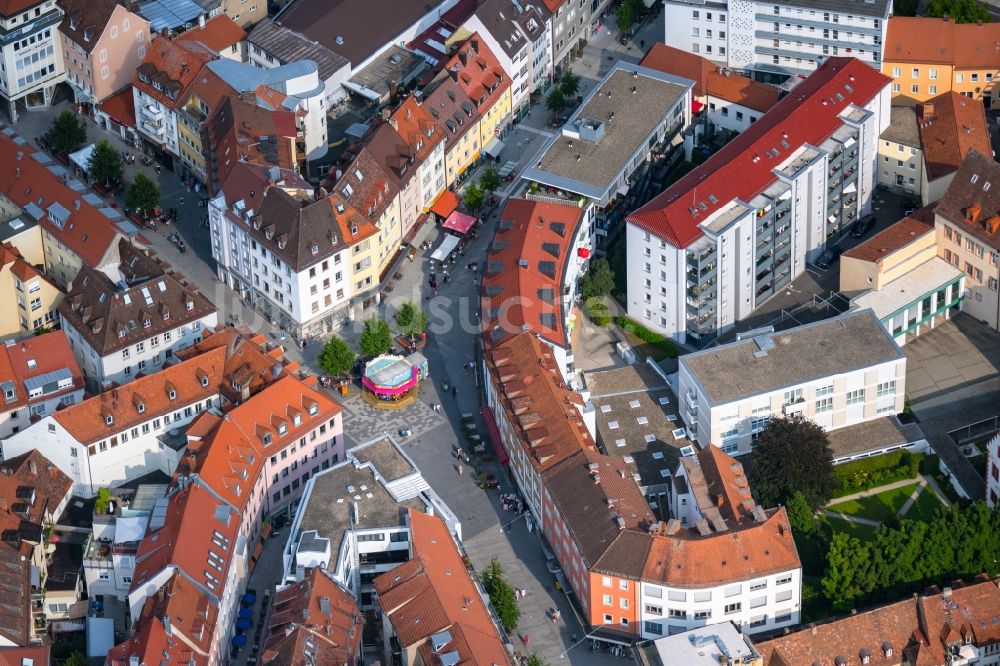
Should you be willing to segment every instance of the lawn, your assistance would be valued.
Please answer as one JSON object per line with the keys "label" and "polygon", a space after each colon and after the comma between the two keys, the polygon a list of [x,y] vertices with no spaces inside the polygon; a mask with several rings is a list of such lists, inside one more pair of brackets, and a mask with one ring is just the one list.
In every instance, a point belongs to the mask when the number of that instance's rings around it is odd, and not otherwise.
{"label": "lawn", "polygon": [[917,520],[925,522],[931,521],[935,516],[937,509],[943,505],[928,485],[921,493],[916,501],[905,515],[905,519]]}
{"label": "lawn", "polygon": [[[863,541],[872,541],[877,531],[875,528],[846,521],[841,519],[825,516],[820,516],[817,520],[829,526],[832,531],[837,532],[842,532],[859,539]],[[825,553],[823,555],[825,560]],[[823,563],[825,567],[825,561]]]}
{"label": "lawn", "polygon": [[912,493],[918,487],[918,483],[913,483],[902,487],[891,489],[875,495],[837,503],[827,506],[828,510],[853,516],[878,521],[884,521],[898,513]]}

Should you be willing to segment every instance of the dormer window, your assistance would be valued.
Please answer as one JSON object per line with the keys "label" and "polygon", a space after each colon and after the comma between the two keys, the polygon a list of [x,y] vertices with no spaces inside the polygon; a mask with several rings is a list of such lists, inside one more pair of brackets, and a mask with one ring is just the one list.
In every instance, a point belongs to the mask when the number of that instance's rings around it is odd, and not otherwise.
{"label": "dormer window", "polygon": [[105,417],[105,422],[107,426],[111,426],[114,422],[114,418],[112,414],[107,414]]}
{"label": "dormer window", "polygon": [[277,430],[279,435],[285,435],[287,431],[287,425],[283,422],[278,425],[278,426]]}
{"label": "dormer window", "polygon": [[234,390],[239,391],[243,390],[242,389],[241,384],[236,381],[237,380],[232,380],[231,382],[231,386]]}
{"label": "dormer window", "polygon": [[165,322],[166,321],[170,319],[170,314],[168,309],[163,310],[162,318]]}
{"label": "dormer window", "polygon": [[301,415],[297,414],[296,413],[293,417],[293,423],[296,427],[300,425],[302,420]]}
{"label": "dormer window", "polygon": [[267,445],[271,444],[272,440],[272,436],[270,432],[264,432],[261,438],[263,445]]}
{"label": "dormer window", "polygon": [[176,399],[176,392],[174,389],[170,389],[167,394],[168,395],[168,399],[172,401]]}
{"label": "dormer window", "polygon": [[313,256],[317,255],[319,249],[318,244],[314,243],[310,246],[310,251]]}
{"label": "dormer window", "polygon": [[141,401],[136,403],[136,409],[139,414],[141,414],[145,412],[145,407],[144,402],[141,402]]}
{"label": "dormer window", "polygon": [[416,150],[418,151],[422,150],[424,144],[422,139],[418,139],[416,146]]}
{"label": "dormer window", "polygon": [[121,327],[118,331],[118,337],[120,338],[124,338],[126,334],[126,329]]}
{"label": "dormer window", "polygon": [[138,76],[139,80],[144,83],[148,84],[151,82],[150,81],[149,77],[145,74],[139,71]]}
{"label": "dormer window", "polygon": [[269,229],[265,230],[265,236],[267,240],[271,240],[273,237],[273,230],[269,228]]}
{"label": "dormer window", "polygon": [[155,82],[154,81],[153,86],[156,90],[162,91],[163,90],[162,85],[160,82]]}
{"label": "dormer window", "polygon": [[148,318],[144,318],[143,321],[143,328],[147,328],[151,327],[151,320]]}
{"label": "dormer window", "polygon": [[207,376],[202,376],[200,382],[202,387],[208,387],[209,381],[208,377]]}
{"label": "dormer window", "polygon": [[311,403],[308,408],[308,412],[310,416],[316,416],[318,413],[318,407],[317,403]]}
{"label": "dormer window", "polygon": [[193,300],[187,300],[185,304],[186,305],[186,309],[189,311],[193,310],[194,306],[194,304]]}

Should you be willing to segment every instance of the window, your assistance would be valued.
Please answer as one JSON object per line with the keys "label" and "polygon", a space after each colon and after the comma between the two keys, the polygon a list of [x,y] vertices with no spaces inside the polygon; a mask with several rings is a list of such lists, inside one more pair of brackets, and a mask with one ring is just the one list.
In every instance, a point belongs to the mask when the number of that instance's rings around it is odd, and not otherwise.
{"label": "window", "polygon": [[741,611],[742,604],[739,602],[729,604],[725,604],[724,611],[727,615],[736,613]]}
{"label": "window", "polygon": [[694,611],[694,620],[706,620],[711,618],[711,610],[702,610],[700,611]]}
{"label": "window", "polygon": [[817,398],[825,397],[833,395],[833,385],[829,385],[827,386],[817,388],[815,394]]}
{"label": "window", "polygon": [[784,391],[784,405],[788,405],[803,401],[802,400],[802,389],[800,388]]}
{"label": "window", "polygon": [[[933,95],[937,94],[938,90],[936,85],[929,85],[928,90],[929,94]],[[913,166],[911,163],[911,168],[912,170]]]}
{"label": "window", "polygon": [[900,93],[901,91],[901,85],[899,84],[894,83],[891,87],[891,92],[894,93]]}
{"label": "window", "polygon": [[862,404],[865,399],[865,391],[863,388],[858,390],[848,391],[847,396],[847,405],[851,405]]}
{"label": "window", "polygon": [[911,71],[911,78],[915,79],[919,79],[920,77],[920,72],[919,68],[913,68]]}
{"label": "window", "polygon": [[886,382],[880,383],[877,386],[877,397],[881,397],[894,396],[896,392],[896,383],[894,379]]}
{"label": "window", "polygon": [[776,585],[783,585],[788,584],[792,582],[792,575],[787,575],[777,578],[775,581]]}
{"label": "window", "polygon": [[663,628],[662,623],[659,623],[647,621],[644,624],[645,633],[648,633],[662,635],[663,633]]}
{"label": "window", "polygon": [[919,87],[917,84],[913,84],[912,86],[911,84],[911,93],[918,94],[919,92]]}
{"label": "window", "polygon": [[603,577],[602,578],[602,586],[605,587],[611,587],[612,585],[612,581],[610,577],[606,576],[605,576]]}
{"label": "window", "polygon": [[619,599],[620,603],[620,608],[625,609],[629,608],[629,600],[625,598]]}
{"label": "window", "polygon": [[899,67],[894,67],[892,73],[892,77],[897,78],[901,76],[901,68]]}
{"label": "window", "polygon": [[830,397],[818,399],[816,402],[815,412],[818,414],[832,411],[833,405],[833,399],[834,398]]}
{"label": "window", "polygon": [[654,615],[662,615],[663,611],[662,607],[658,606],[650,605],[645,605],[645,612]]}
{"label": "window", "polygon": [[610,606],[613,602],[612,595],[608,594],[604,594],[606,595],[603,595],[603,604],[606,606]]}
{"label": "window", "polygon": [[626,580],[621,580],[619,584],[620,589],[623,590],[627,591],[629,588],[629,582]]}
{"label": "window", "polygon": [[669,617],[673,619],[687,619],[687,612],[683,610],[677,609],[669,609]]}

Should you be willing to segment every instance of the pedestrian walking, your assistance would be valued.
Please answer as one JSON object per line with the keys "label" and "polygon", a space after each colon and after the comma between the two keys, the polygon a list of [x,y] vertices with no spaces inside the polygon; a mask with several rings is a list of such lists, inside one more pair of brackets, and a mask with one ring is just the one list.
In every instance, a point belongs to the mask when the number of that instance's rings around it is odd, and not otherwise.
{"label": "pedestrian walking", "polygon": [[182,196],[180,197],[179,198],[179,203],[182,207],[184,205],[185,201],[184,197]]}
{"label": "pedestrian walking", "polygon": [[454,396],[452,397],[457,399],[457,386],[454,386],[452,389],[452,394]]}
{"label": "pedestrian walking", "polygon": [[459,475],[459,476],[463,476],[464,469],[462,464],[460,462],[457,466],[457,471]]}

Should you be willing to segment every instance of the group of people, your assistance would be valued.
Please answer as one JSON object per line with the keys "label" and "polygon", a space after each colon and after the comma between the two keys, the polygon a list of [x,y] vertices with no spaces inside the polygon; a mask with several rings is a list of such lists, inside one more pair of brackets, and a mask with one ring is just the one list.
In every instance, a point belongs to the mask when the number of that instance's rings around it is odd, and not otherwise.
{"label": "group of people", "polygon": [[503,511],[514,511],[515,513],[522,514],[526,509],[523,500],[517,495],[513,493],[507,493],[500,496]]}

